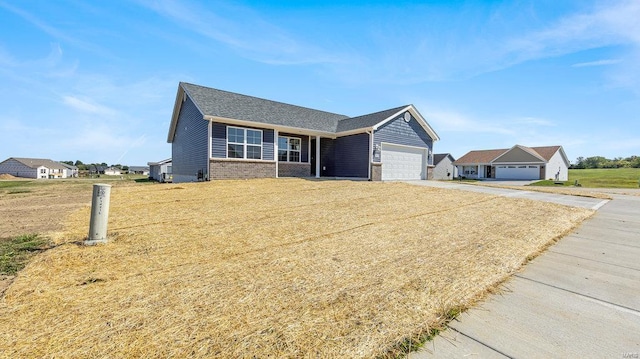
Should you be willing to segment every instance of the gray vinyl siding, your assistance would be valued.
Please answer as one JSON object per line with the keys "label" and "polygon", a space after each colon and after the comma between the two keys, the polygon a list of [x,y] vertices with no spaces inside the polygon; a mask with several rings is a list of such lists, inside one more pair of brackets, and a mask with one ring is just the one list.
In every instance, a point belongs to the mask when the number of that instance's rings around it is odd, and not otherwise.
{"label": "gray vinyl siding", "polygon": [[[214,121],[212,128],[212,158],[227,158],[227,125],[223,123],[215,123]],[[263,131],[262,158],[264,160],[274,160],[274,130],[251,127],[233,125],[232,127],[256,129]]]}
{"label": "gray vinyl siding", "polygon": [[[396,119],[388,122],[379,128],[374,133],[374,147],[380,148],[382,142],[403,145],[426,148],[432,151],[433,149],[433,140],[427,133],[421,125],[420,125],[413,116],[408,124],[401,116]],[[380,152],[377,150],[374,156],[374,161],[380,161]],[[429,158],[429,164],[432,165],[432,158]]]}
{"label": "gray vinyl siding", "polygon": [[16,177],[29,178],[38,178],[37,169],[28,166],[14,159],[9,159],[0,163],[0,174],[9,174]]}
{"label": "gray vinyl siding", "polygon": [[338,177],[359,177],[368,178],[369,168],[369,135],[365,133],[341,137],[335,139],[335,170],[334,175]]}
{"label": "gray vinyl siding", "polygon": [[212,125],[212,158],[227,158],[226,151],[227,148],[226,143],[226,135],[227,131],[226,129],[226,125],[221,123],[215,123],[215,121]]}
{"label": "gray vinyl siding", "polygon": [[203,175],[207,173],[207,169],[209,157],[207,154],[208,148],[208,121],[204,120],[202,115],[188,96],[182,105],[176,127],[175,135],[172,145],[172,153],[174,182],[188,182],[197,180],[198,171],[203,171]]}
{"label": "gray vinyl siding", "polygon": [[335,177],[335,140],[328,138],[320,138],[320,175],[322,176]]}
{"label": "gray vinyl siding", "polygon": [[264,129],[263,132],[263,160],[273,160],[275,159],[274,154],[274,134],[275,136],[274,130],[268,129]]}

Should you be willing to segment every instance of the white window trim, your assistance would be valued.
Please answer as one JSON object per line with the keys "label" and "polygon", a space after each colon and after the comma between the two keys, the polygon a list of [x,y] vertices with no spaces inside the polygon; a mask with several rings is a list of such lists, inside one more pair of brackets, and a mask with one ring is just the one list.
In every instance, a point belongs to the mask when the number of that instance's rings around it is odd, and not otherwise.
{"label": "white window trim", "polygon": [[[278,140],[279,142],[279,138],[286,138],[287,140],[286,152],[287,154],[287,160],[283,161],[279,159],[279,153],[276,153],[276,159],[279,163],[280,162],[303,163],[302,158],[302,138],[298,137],[288,136],[278,136]],[[291,139],[296,139],[300,141],[300,150],[290,150],[289,143],[290,138]],[[298,155],[299,160],[297,161],[290,161],[289,158],[290,160],[289,153],[291,152],[299,152],[299,157]],[[278,152],[284,150],[278,146]]]}
{"label": "white window trim", "polygon": [[[263,160],[264,154],[263,148],[264,140],[264,135],[263,130],[259,129],[248,128],[232,126],[226,126],[226,158],[230,159],[234,159]],[[243,143],[237,142],[233,142],[229,141],[229,129],[231,128],[237,129],[243,131]],[[239,145],[243,145],[243,158],[229,157],[229,144]],[[260,132],[260,145],[247,143],[247,130],[255,131]],[[253,146],[260,147],[260,159],[247,158],[247,146]]]}

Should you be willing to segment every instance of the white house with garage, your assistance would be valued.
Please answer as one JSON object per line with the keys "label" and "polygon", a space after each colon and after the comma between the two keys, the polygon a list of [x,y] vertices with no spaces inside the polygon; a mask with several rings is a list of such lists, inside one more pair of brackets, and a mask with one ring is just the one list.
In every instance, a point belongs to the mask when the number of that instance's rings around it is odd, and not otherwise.
{"label": "white house with garage", "polygon": [[25,158],[12,157],[0,162],[0,174],[8,174],[16,177],[42,179],[50,179],[67,178],[67,167],[60,163],[49,159]]}
{"label": "white house with garage", "polygon": [[529,147],[520,145],[516,145],[509,149],[475,150],[469,152],[452,163],[457,167],[459,176],[476,179],[487,179],[491,178],[498,179],[529,180],[547,179],[558,181],[568,181],[568,170],[570,163],[562,146]]}

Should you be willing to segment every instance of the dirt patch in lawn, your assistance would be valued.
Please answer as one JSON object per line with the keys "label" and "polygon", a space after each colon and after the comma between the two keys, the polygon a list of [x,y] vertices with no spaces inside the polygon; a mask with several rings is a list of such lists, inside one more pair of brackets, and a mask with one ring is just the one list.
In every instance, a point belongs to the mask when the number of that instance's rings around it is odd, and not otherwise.
{"label": "dirt patch in lawn", "polygon": [[110,225],[111,243],[87,248],[71,243],[85,238],[89,208],[74,213],[69,219],[66,234],[58,239],[60,246],[36,257],[6,292],[0,304],[0,346],[8,357],[248,357],[310,357],[367,358],[394,354],[400,343],[415,340],[440,324],[450,311],[470,306],[531,258],[594,212],[587,210],[528,200],[394,183],[276,179],[117,188],[112,191]]}

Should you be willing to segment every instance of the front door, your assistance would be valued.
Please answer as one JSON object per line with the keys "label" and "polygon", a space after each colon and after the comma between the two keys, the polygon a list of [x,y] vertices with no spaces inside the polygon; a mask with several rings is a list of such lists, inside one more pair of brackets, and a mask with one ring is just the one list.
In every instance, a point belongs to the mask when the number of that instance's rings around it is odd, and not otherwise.
{"label": "front door", "polygon": [[492,178],[492,166],[488,165],[489,166],[485,166],[486,170],[486,176],[484,177],[488,178]]}

